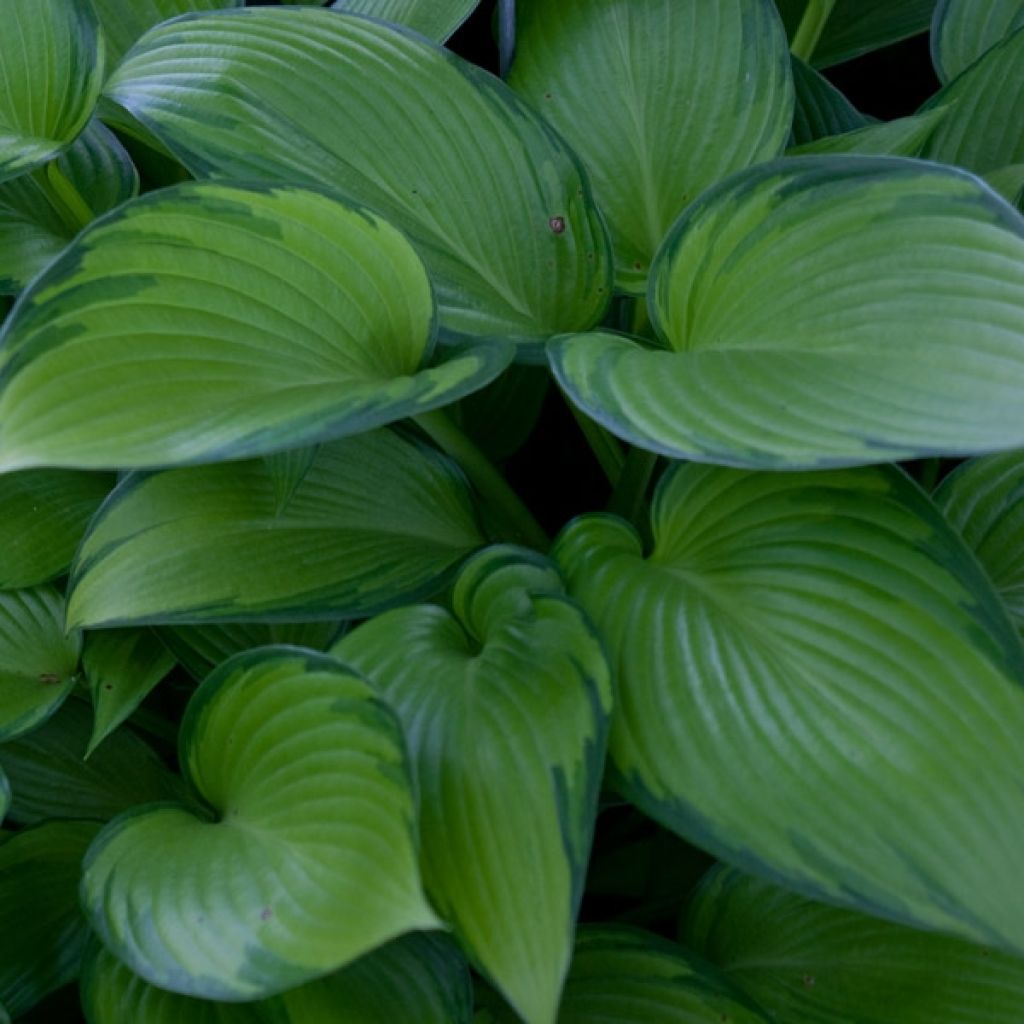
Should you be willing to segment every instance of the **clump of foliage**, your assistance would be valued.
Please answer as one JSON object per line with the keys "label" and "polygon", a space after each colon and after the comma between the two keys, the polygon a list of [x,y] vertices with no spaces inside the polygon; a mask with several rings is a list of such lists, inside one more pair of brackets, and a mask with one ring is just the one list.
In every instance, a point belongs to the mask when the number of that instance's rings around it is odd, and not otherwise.
{"label": "clump of foliage", "polygon": [[[235,0],[5,0],[0,15],[0,287],[5,299],[0,361],[0,1019],[146,1024],[675,1024],[1020,1024],[1024,989],[1024,10],[1022,0],[498,0],[366,0],[246,7]],[[822,70],[927,30],[941,89],[915,114],[881,123],[857,110]],[[443,45],[469,16],[496,33],[500,78]]]}

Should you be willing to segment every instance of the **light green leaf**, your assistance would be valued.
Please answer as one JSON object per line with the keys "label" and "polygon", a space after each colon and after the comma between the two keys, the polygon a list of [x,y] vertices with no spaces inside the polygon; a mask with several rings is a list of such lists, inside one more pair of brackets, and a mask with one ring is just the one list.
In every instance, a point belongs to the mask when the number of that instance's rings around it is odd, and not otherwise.
{"label": "light green leaf", "polygon": [[731,868],[712,870],[690,906],[684,940],[771,1013],[771,1019],[796,1024],[1017,1024],[1024,999],[1024,960],[963,941],[895,925],[876,918],[814,902]]}
{"label": "light green leaf", "polygon": [[427,265],[436,288],[443,337],[510,337],[522,340],[535,359],[542,355],[537,343],[558,332],[585,329],[600,319],[609,298],[611,268],[604,228],[574,155],[540,118],[498,80],[427,41],[362,17],[302,7],[293,10],[253,9],[196,15],[150,32],[107,84],[107,94],[149,128],[195,175],[320,184],[341,190],[383,215],[409,236]]}
{"label": "light green leaf", "polygon": [[[437,923],[421,892],[416,863],[414,805],[401,732],[395,717],[349,669],[327,656],[297,648],[266,648],[232,658],[207,678],[189,704],[180,731],[180,759],[184,773],[213,814],[204,820],[182,807],[156,804],[131,811],[109,824],[90,849],[85,866],[81,897],[92,925],[107,947],[123,962],[155,986],[184,994],[226,1001],[247,1001],[275,994],[332,971],[406,931],[435,927]],[[141,904],[148,908],[143,921],[136,910]]]}
{"label": "light green leaf", "polygon": [[924,155],[930,159],[961,166],[982,175],[1009,164],[1024,163],[1024,28],[1020,28],[988,52],[936,95],[927,105],[951,106],[949,113],[929,140]]}
{"label": "light green leaf", "polygon": [[92,700],[94,723],[85,757],[89,757],[103,740],[131,715],[153,688],[169,673],[176,663],[175,658],[155,633],[145,629],[129,629],[88,633],[85,638],[82,661]]}
{"label": "light green leaf", "polygon": [[375,431],[322,446],[311,469],[285,509],[279,514],[273,477],[263,461],[203,466],[130,477],[120,485],[86,535],[73,568],[68,615],[70,623],[92,627],[132,624],[330,619],[363,617],[395,603],[434,593],[463,558],[483,544],[465,478],[447,457],[391,431]]}
{"label": "light green leaf", "polygon": [[617,287],[631,294],[642,294],[655,251],[682,210],[705,189],[735,170],[781,155],[792,123],[793,93],[786,39],[770,0],[561,0],[519,0],[516,60],[508,81],[550,120],[582,157],[594,183],[595,196],[609,223],[615,251]]}
{"label": "light green leaf", "polygon": [[984,176],[986,182],[1009,202],[1024,213],[1024,163],[1010,165],[988,172]]}
{"label": "light green leaf", "polygon": [[4,0],[2,29],[0,40],[0,181],[22,174],[52,159],[76,138],[88,122],[103,84],[104,50],[92,5],[86,0]]}
{"label": "light green leaf", "polygon": [[0,588],[7,589],[38,585],[66,572],[88,523],[117,480],[113,474],[50,470],[32,470],[13,474],[0,475]]}
{"label": "light green leaf", "polygon": [[617,789],[651,816],[723,859],[827,901],[1024,952],[1024,890],[1017,884],[1024,823],[1024,651],[1005,610],[974,558],[924,494],[900,470],[884,467],[811,474],[759,474],[685,464],[672,469],[657,489],[652,513],[654,547],[645,559],[639,536],[619,519],[591,515],[568,527],[554,548],[572,593],[594,617],[610,649],[618,693],[609,750]]}
{"label": "light green leaf", "polygon": [[314,445],[273,454],[266,457],[267,468],[273,480],[276,496],[276,511],[279,513],[283,511],[308,473],[316,459],[319,447]]}
{"label": "light green leaf", "polygon": [[99,826],[91,822],[66,821],[47,824],[18,833],[0,845],[0,1000],[15,1018],[29,1010],[46,995],[77,977],[83,947],[89,931],[78,907],[77,890],[82,859]]}
{"label": "light green leaf", "polygon": [[936,108],[917,115],[877,124],[873,124],[802,144],[787,151],[787,157],[812,154],[849,154],[882,155],[914,157],[919,155],[930,137],[947,113],[947,108]]}
{"label": "light green leaf", "polygon": [[395,1024],[407,1022],[418,1024],[469,1024],[472,1019],[472,990],[467,962],[449,938],[435,933],[414,933],[394,941],[330,976],[286,993],[283,1002],[293,1024]]}
{"label": "light green leaf", "polygon": [[843,94],[822,75],[797,58],[792,57],[792,69],[796,100],[793,123],[793,141],[795,145],[802,145],[817,139],[840,134],[868,126],[872,121],[856,109]]}
{"label": "light green leaf", "polygon": [[13,794],[10,810],[11,821],[29,825],[53,818],[85,817],[106,821],[137,805],[162,800],[181,800],[185,795],[181,780],[169,770],[149,745],[128,727],[116,731],[88,761],[84,760],[91,731],[91,716],[86,702],[72,698],[42,726],[28,735],[0,745],[0,763],[10,778]]}
{"label": "light green leaf", "polygon": [[970,460],[945,479],[935,495],[936,502],[948,520],[978,557],[1005,603],[1018,629],[1024,634],[1024,452],[1010,452],[1002,455]]}
{"label": "light green leaf", "polygon": [[610,686],[603,650],[586,617],[563,594],[563,584],[548,561],[518,548],[498,547],[481,552],[459,575],[452,601],[455,615],[430,604],[388,612],[351,632],[333,651],[363,674],[397,712],[405,727],[420,793],[421,863],[428,893],[474,963],[492,979],[528,1024],[553,1023],[571,954],[571,938],[589,852],[604,757]]}
{"label": "light green leaf", "polygon": [[946,82],[958,76],[979,58],[1015,30],[1024,26],[1024,0],[987,0],[982,5],[975,0],[937,0],[932,24],[931,45],[933,63],[940,78]]}
{"label": "light green leaf", "polygon": [[434,344],[434,304],[424,268],[403,235],[373,215],[322,193],[284,186],[269,188],[190,183],[145,195],[92,227],[22,295],[0,338],[0,469],[53,465],[77,468],[128,468],[251,456],[362,431],[451,402],[495,378],[512,357],[510,347],[496,345],[452,356],[433,369],[422,369]]}
{"label": "light green leaf", "polygon": [[445,42],[469,16],[477,5],[478,0],[338,0],[330,6],[338,10],[371,16],[380,20],[402,24],[438,42]]}
{"label": "light green leaf", "polygon": [[648,298],[652,319],[665,350],[650,350],[627,338],[606,333],[566,337],[551,344],[549,354],[558,381],[574,403],[617,435],[646,449],[675,457],[757,468],[806,468],[990,451],[1024,445],[1024,219],[970,175],[922,162],[892,158],[827,156],[789,159],[742,172],[705,195],[680,219],[658,257]]}
{"label": "light green leaf", "polygon": [[77,632],[65,633],[64,624],[65,610],[62,598],[53,587],[44,586],[31,589],[0,591],[0,742],[10,740],[39,726],[62,704],[75,684],[82,637]]}

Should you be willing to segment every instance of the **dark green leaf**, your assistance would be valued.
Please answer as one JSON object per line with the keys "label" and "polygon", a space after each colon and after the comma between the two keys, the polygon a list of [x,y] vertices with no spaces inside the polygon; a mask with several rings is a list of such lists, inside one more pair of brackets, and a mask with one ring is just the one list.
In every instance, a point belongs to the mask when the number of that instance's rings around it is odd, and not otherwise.
{"label": "dark green leaf", "polygon": [[946,82],[958,76],[979,58],[1015,30],[1024,26],[1024,0],[986,0],[983,4],[976,0],[937,0],[932,26],[931,44],[933,63],[941,79]]}
{"label": "dark green leaf", "polygon": [[791,60],[796,99],[793,124],[793,140],[795,145],[802,145],[817,139],[840,134],[868,126],[870,119],[861,114],[825,77],[795,57]]}

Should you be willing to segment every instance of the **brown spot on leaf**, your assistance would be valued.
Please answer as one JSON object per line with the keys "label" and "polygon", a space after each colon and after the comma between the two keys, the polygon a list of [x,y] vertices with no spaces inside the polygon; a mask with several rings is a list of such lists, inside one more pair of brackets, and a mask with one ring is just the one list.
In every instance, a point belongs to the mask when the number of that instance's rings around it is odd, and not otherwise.
{"label": "brown spot on leaf", "polygon": [[273,915],[271,908],[267,907],[262,910],[260,917],[263,922],[269,920]]}
{"label": "brown spot on leaf", "polygon": [[566,222],[564,217],[558,216],[550,218],[548,224],[551,231],[556,234],[559,235],[564,233],[566,229]]}
{"label": "brown spot on leaf", "polygon": [[811,975],[804,975],[802,979],[803,985],[808,988],[813,988],[816,983],[816,978]]}
{"label": "brown spot on leaf", "polygon": [[43,673],[39,675],[39,682],[45,685],[53,685],[61,682],[61,678],[58,674],[50,673]]}

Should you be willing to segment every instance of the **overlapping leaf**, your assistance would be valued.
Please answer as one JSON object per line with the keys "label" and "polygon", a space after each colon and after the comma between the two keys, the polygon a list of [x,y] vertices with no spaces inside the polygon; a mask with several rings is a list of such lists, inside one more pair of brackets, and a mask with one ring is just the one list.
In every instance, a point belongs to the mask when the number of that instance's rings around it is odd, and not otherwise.
{"label": "overlapping leaf", "polygon": [[1006,611],[968,550],[916,485],[894,468],[872,468],[813,474],[756,474],[689,464],[675,468],[657,490],[653,514],[654,547],[645,559],[638,535],[618,519],[589,516],[568,527],[554,548],[573,594],[595,618],[610,648],[617,689],[610,752],[619,789],[652,816],[723,858],[827,900],[1013,950],[1024,951],[1024,892],[1016,883],[1024,834],[1024,655]]}
{"label": "overlapping leaf", "polygon": [[407,241],[394,229],[371,214],[322,193],[289,187],[245,188],[209,183],[192,183],[148,194],[91,228],[25,292],[0,336],[0,468],[11,469],[42,465],[88,468],[151,466],[250,456],[361,431],[455,400],[497,376],[512,354],[498,345],[453,357],[431,369],[422,369],[433,346],[434,304],[425,270]]}
{"label": "overlapping leaf", "polygon": [[1024,218],[970,176],[923,162],[887,158],[826,156],[787,160],[742,172],[703,197],[681,218],[658,256],[648,303],[664,349],[649,349],[628,338],[607,333],[572,336],[555,341],[548,350],[556,377],[574,403],[613,432],[644,448],[675,457],[752,467],[793,468],[880,462],[936,453],[961,454],[1024,446]]}
{"label": "overlapping leaf", "polygon": [[949,81],[964,71],[979,58],[1013,31],[1024,26],[1024,2],[1020,0],[988,0],[983,5],[972,0],[937,0],[932,25],[931,45],[933,62],[942,81]]}
{"label": "overlapping leaf", "polygon": [[424,40],[369,19],[333,11],[301,8],[228,11],[190,17],[150,32],[107,84],[107,95],[145,125],[196,175],[315,183],[342,190],[385,216],[410,236],[431,273],[437,292],[441,325],[446,336],[514,337],[530,345],[560,331],[584,329],[598,320],[609,297],[610,266],[604,229],[574,156],[554,133],[498,80]]}
{"label": "overlapping leaf", "polygon": [[392,431],[378,431],[325,445],[286,508],[278,514],[274,479],[262,460],[188,468],[131,477],[122,483],[93,524],[73,568],[68,615],[72,624],[90,626],[128,624],[330,619],[366,616],[400,601],[431,594],[461,560],[483,543],[465,480],[449,459]]}
{"label": "overlapping leaf", "polygon": [[946,115],[946,108],[934,108],[916,115],[844,131],[840,134],[819,138],[787,150],[787,155],[792,156],[814,154],[853,154],[916,157],[920,154],[938,125]]}
{"label": "overlapping leaf", "polygon": [[420,793],[421,859],[428,893],[475,963],[493,980],[528,1024],[551,1024],[571,955],[571,936],[589,850],[603,761],[610,690],[603,650],[586,618],[563,594],[563,585],[547,561],[512,548],[491,548],[470,561],[458,579],[453,596],[454,616],[438,606],[422,606],[389,612],[354,630],[334,648],[339,657],[364,674],[399,714],[405,727]]}
{"label": "overlapping leaf", "polygon": [[404,25],[438,42],[445,42],[471,13],[479,0],[336,0],[332,5],[337,10],[367,15],[386,21]]}
{"label": "overlapping leaf", "polygon": [[[180,729],[180,759],[184,773],[213,813],[204,821],[183,807],[156,805],[130,811],[107,827],[88,852],[82,888],[83,903],[93,927],[118,958],[153,985],[183,994],[228,1001],[244,1001],[269,996],[330,972],[406,931],[433,927],[437,921],[422,896],[416,864],[413,797],[399,724],[361,679],[334,659],[298,648],[265,648],[229,659],[207,679],[191,701]],[[144,903],[148,912],[143,920],[135,910]]]}
{"label": "overlapping leaf", "polygon": [[868,126],[870,120],[858,111],[843,94],[822,75],[797,58],[792,58],[792,71],[795,94],[795,105],[793,125],[793,140],[795,145],[802,145],[817,139],[839,134]]}
{"label": "overlapping leaf", "polygon": [[559,0],[519,0],[517,54],[509,82],[549,119],[581,155],[593,180],[596,198],[608,220],[615,250],[617,287],[641,294],[655,252],[681,211],[704,190],[733,171],[782,154],[792,120],[793,98],[787,41],[770,0]]}

